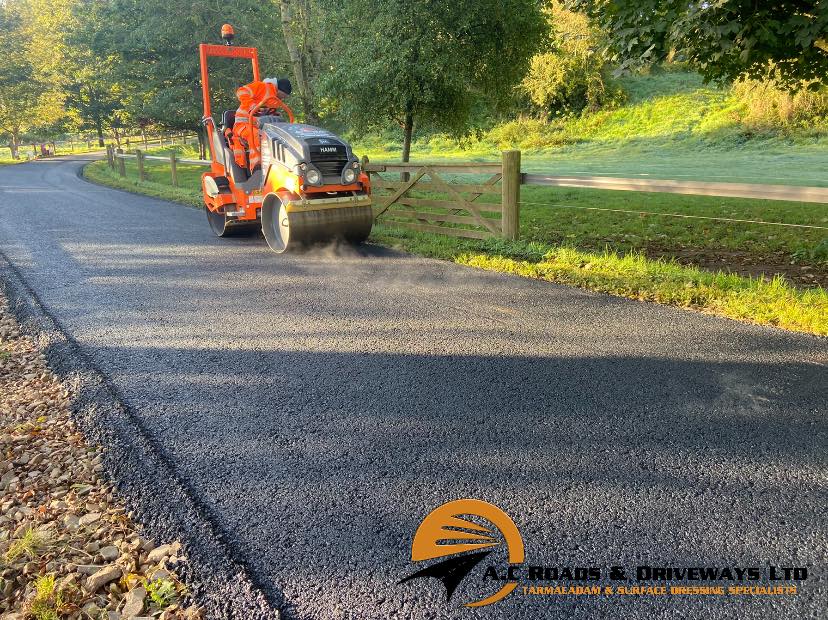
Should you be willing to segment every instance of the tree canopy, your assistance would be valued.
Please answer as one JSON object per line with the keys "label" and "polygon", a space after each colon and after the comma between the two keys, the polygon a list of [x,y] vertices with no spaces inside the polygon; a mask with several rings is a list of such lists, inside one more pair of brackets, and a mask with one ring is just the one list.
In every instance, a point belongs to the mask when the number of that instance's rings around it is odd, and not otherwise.
{"label": "tree canopy", "polygon": [[[13,156],[17,156],[17,149],[26,133],[39,129],[43,135],[52,135],[55,129],[63,120],[63,96],[60,79],[54,78],[56,58],[60,57],[59,37],[49,36],[55,32],[60,7],[50,6],[58,3],[54,0],[7,0],[0,3],[0,44],[4,53],[0,55],[0,131],[8,136]],[[44,51],[44,45],[54,44],[52,57]]]}
{"label": "tree canopy", "polygon": [[[111,77],[122,84],[130,113],[136,119],[146,118],[167,126],[177,128],[192,127],[200,117],[200,84],[198,44],[204,42],[216,42],[221,25],[228,20],[226,9],[221,4],[184,0],[81,0],[76,9],[80,24],[72,40],[89,48],[96,58],[112,59]],[[279,27],[278,20],[269,13],[261,10],[261,3],[249,0],[234,3],[234,27],[245,43],[259,47],[265,71],[283,56],[279,52],[279,38],[272,35]],[[248,67],[219,60],[211,68],[211,84],[215,84],[219,105],[232,106],[233,93],[242,80],[251,78]]]}
{"label": "tree canopy", "polygon": [[330,13],[323,39],[334,43],[330,71],[324,79],[323,93],[334,99],[340,112],[359,129],[379,128],[391,120],[404,128],[403,160],[407,158],[415,122],[458,133],[464,130],[475,98],[481,98],[493,104],[509,95],[520,80],[544,30],[544,20],[540,3],[535,0],[456,0],[452,2],[427,0],[391,0],[381,3],[370,0],[338,0],[325,6]]}
{"label": "tree canopy", "polygon": [[[264,75],[291,77],[295,87],[291,104],[307,122],[340,125],[355,133],[384,130],[396,122],[403,130],[403,155],[407,159],[414,128],[463,135],[483,117],[529,109],[550,115],[575,113],[614,101],[615,93],[604,80],[606,66],[626,70],[672,58],[688,61],[710,80],[771,77],[774,83],[791,88],[828,84],[828,0],[387,0],[238,0],[230,5],[204,0],[0,0],[0,132],[14,148],[27,136],[41,138],[79,129],[94,130],[101,144],[108,129],[118,138],[119,127],[197,129],[201,117],[198,43],[217,42],[221,24],[231,21],[237,32],[236,44],[258,47]],[[236,108],[234,90],[252,76],[242,60],[212,59],[210,70],[214,110]]]}
{"label": "tree canopy", "polygon": [[591,16],[608,36],[613,60],[617,61],[621,70],[660,61],[672,54],[691,63],[709,80],[728,81],[743,77],[762,79],[772,66],[777,73],[778,82],[793,88],[805,82],[828,84],[828,2],[818,0],[570,0],[569,5]]}

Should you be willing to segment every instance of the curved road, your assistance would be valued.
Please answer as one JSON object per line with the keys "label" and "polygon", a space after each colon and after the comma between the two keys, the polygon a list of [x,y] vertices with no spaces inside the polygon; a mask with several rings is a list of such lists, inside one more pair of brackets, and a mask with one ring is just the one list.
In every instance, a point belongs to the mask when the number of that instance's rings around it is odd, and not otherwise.
{"label": "curved road", "polygon": [[[0,168],[0,250],[46,308],[111,384],[223,538],[229,542],[254,582],[286,618],[360,620],[394,618],[817,618],[825,608],[828,362],[827,340],[384,251],[329,248],[300,255],[276,256],[257,238],[221,240],[211,236],[203,212],[90,184],[77,177],[83,161],[71,158]],[[563,567],[648,565],[666,567],[803,566],[811,571],[794,596],[530,596],[519,590],[496,605],[470,610],[461,605],[496,590],[474,570],[447,605],[442,584],[430,578],[397,583],[417,569],[409,560],[413,533],[426,514],[444,502],[465,496],[490,501],[511,515],[523,536],[528,564]],[[144,511],[142,519],[160,528],[166,516]],[[136,506],[147,505],[148,497],[132,497]]]}

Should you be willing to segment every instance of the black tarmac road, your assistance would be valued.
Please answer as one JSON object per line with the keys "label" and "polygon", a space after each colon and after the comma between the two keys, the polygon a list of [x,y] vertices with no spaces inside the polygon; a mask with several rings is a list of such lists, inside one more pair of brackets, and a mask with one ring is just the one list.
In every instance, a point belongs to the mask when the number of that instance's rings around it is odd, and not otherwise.
{"label": "black tarmac road", "polygon": [[[369,246],[361,250],[332,247],[297,255],[274,255],[260,238],[216,239],[198,210],[92,185],[77,177],[83,161],[68,159],[0,168],[0,245],[13,289],[64,330],[69,344],[55,344],[54,363],[72,369],[67,350],[80,360],[80,390],[91,366],[100,371],[98,396],[86,398],[86,417],[113,446],[111,469],[149,529],[182,536],[193,559],[195,587],[217,617],[264,617],[257,590],[288,619],[461,618],[818,618],[826,610],[828,340],[412,257]],[[631,582],[601,580],[584,585],[637,587],[636,567],[756,567],[766,583],[770,567],[806,567],[807,581],[772,583],[797,586],[797,595],[526,595],[523,585],[574,585],[569,582],[522,583],[507,599],[485,608],[467,609],[462,604],[489,595],[500,586],[482,578],[485,565],[505,566],[501,547],[468,576],[447,604],[443,585],[431,578],[397,583],[423,566],[410,563],[412,537],[423,517],[445,501],[467,497],[490,501],[512,516],[524,539],[527,566],[624,568]],[[735,585],[677,580],[673,585]]]}

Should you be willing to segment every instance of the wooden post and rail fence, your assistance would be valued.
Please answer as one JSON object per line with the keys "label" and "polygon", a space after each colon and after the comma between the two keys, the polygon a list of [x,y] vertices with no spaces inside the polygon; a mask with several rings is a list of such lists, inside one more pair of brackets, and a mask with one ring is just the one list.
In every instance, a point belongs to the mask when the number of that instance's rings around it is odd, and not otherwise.
{"label": "wooden post and rail fence", "polygon": [[206,160],[179,158],[174,151],[168,156],[161,156],[149,155],[137,148],[133,154],[124,153],[123,149],[108,145],[106,149],[106,157],[109,166],[112,170],[116,170],[121,177],[126,177],[126,171],[125,160],[130,159],[136,160],[136,166],[139,181],[147,181],[146,161],[158,161],[168,163],[170,168],[171,186],[179,187],[178,172],[178,164],[188,164],[204,166],[209,166],[210,162]]}
{"label": "wooden post and rail fence", "polygon": [[[507,150],[502,153],[500,162],[434,163],[371,162],[365,157],[362,162],[363,170],[371,176],[375,216],[380,223],[415,231],[476,239],[501,238],[516,241],[520,235],[520,194],[522,185],[683,194],[764,200],[778,200],[828,204],[828,187],[818,187],[626,178],[602,176],[533,174],[521,172],[521,151]],[[124,159],[136,159],[139,180],[146,180],[145,161],[162,161],[170,165],[171,185],[178,187],[178,164],[210,165],[210,161],[178,158],[174,152],[168,156],[148,155],[137,149],[132,155],[110,146],[106,149],[109,167],[126,177]],[[652,215],[760,224],[779,224],[768,222],[656,212]],[[595,208],[591,210],[636,214],[648,213],[642,211]],[[792,224],[781,224],[811,229],[823,227]],[[470,174],[476,177],[465,181]]]}

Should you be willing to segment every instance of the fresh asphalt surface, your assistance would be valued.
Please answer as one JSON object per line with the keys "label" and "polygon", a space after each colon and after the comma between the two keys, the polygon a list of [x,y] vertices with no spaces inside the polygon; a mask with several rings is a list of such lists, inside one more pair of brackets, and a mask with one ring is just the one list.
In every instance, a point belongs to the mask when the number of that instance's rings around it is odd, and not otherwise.
{"label": "fresh asphalt surface", "polygon": [[[816,618],[825,611],[828,343],[821,339],[403,255],[379,249],[328,248],[298,255],[275,256],[260,238],[216,239],[200,211],[89,184],[76,176],[84,161],[65,159],[0,168],[0,249],[38,298],[118,392],[234,547],[255,581],[288,618]],[[512,516],[523,536],[528,563],[555,566],[807,566],[812,574],[795,597],[526,597],[520,589],[500,603],[473,611],[461,604],[495,591],[472,573],[447,605],[443,585],[432,579],[396,583],[417,569],[409,560],[412,536],[423,516],[445,501],[464,496],[493,502]],[[149,523],[165,516],[143,515]]]}

